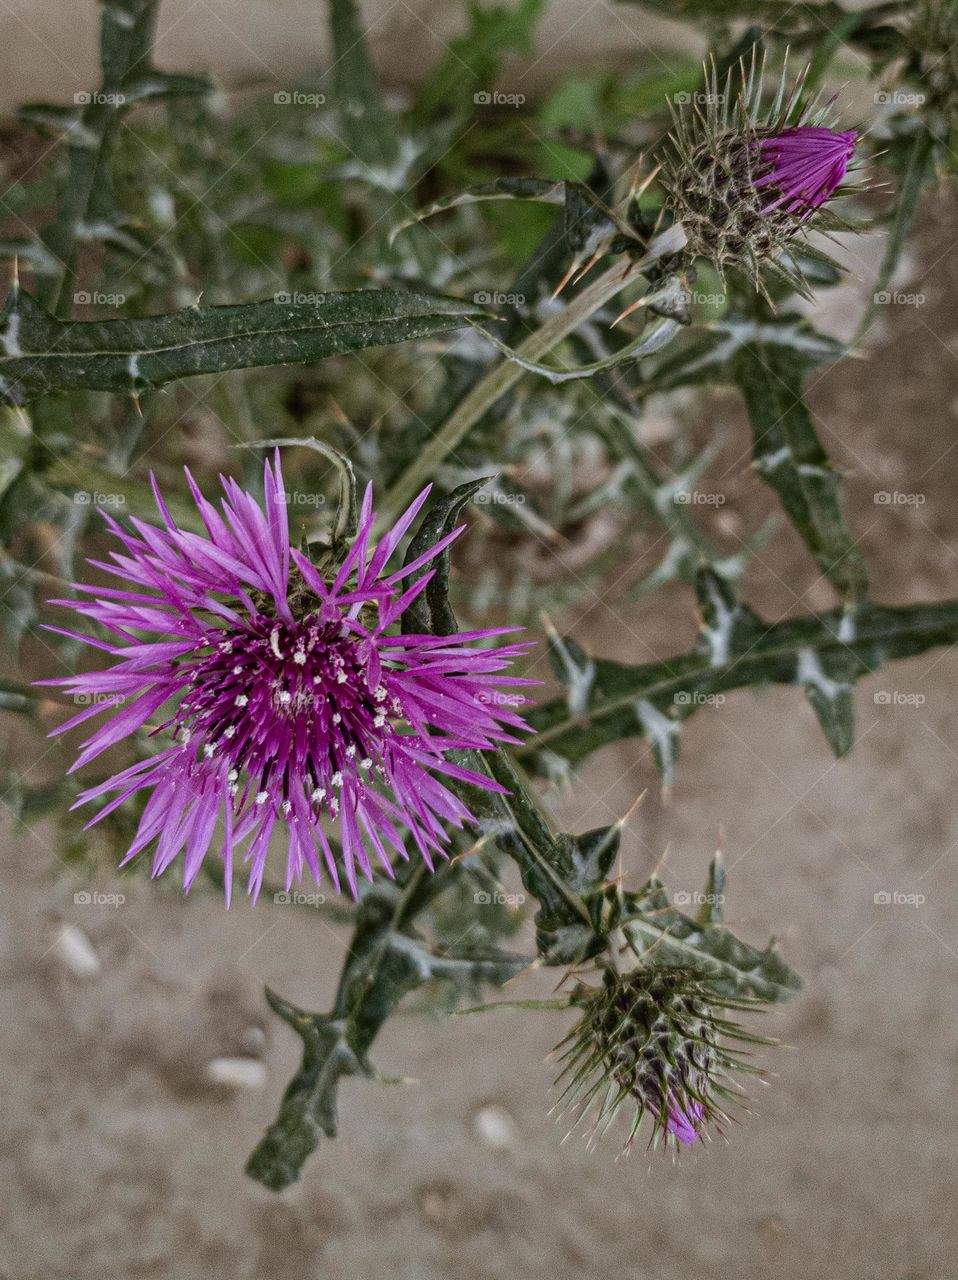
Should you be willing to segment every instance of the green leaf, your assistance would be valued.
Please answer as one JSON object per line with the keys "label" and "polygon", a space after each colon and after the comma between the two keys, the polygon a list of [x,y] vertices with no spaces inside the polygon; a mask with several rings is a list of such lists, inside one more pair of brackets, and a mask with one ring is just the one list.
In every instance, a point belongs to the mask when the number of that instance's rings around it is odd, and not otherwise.
{"label": "green leaf", "polygon": [[[434,571],[434,575],[422,596],[403,615],[401,626],[404,633],[430,633],[438,635],[451,635],[457,631],[457,623],[448,599],[448,581],[450,554],[448,547],[425,568],[423,572]],[[444,498],[433,504],[408,548],[404,563],[410,564],[452,531],[463,509],[492,477],[483,477],[464,483]]]}
{"label": "green leaf", "polygon": [[707,621],[695,650],[664,661],[633,666],[596,658],[587,707],[573,712],[564,697],[538,706],[527,717],[537,733],[515,752],[525,766],[548,776],[560,764],[565,768],[578,766],[590,753],[611,742],[643,734],[656,743],[656,734],[643,717],[642,706],[651,707],[662,721],[675,728],[698,708],[733,689],[776,683],[798,686],[807,692],[835,751],[846,751],[851,736],[850,695],[843,689],[889,660],[909,657],[958,641],[958,601],[893,608],[862,601],[857,605],[768,625],[749,612]]}
{"label": "green leaf", "polygon": [[482,314],[481,308],[453,299],[386,290],[365,290],[317,295],[317,301],[270,300],[229,306],[191,307],[178,312],[135,319],[76,322],[60,321],[43,311],[32,296],[16,288],[9,294],[0,322],[0,403],[21,404],[50,392],[86,388],[134,395],[178,378],[262,365],[305,363],[346,352],[419,338],[461,327],[468,318]]}
{"label": "green leaf", "polygon": [[658,965],[689,966],[706,977],[717,990],[728,995],[778,1002],[788,999],[801,989],[801,979],[781,958],[773,941],[762,951],[740,940],[723,925],[686,916],[672,905],[665,887],[653,877],[638,894],[621,894],[617,920],[632,948],[639,955],[650,954]]}
{"label": "green leaf", "polygon": [[840,502],[840,477],[831,465],[817,435],[802,393],[804,362],[792,349],[752,341],[740,351],[735,361],[736,376],[748,408],[753,436],[753,462],[765,482],[777,493],[787,513],[824,575],[846,597],[855,598],[867,590],[867,569],[847,526]]}
{"label": "green leaf", "polygon": [[[330,0],[330,18],[334,63],[334,95],[344,142],[354,157],[370,170],[370,175],[385,179],[396,163],[399,152],[399,141],[393,119],[386,110],[370,56],[355,0]],[[393,186],[393,182],[386,180],[377,185]]]}

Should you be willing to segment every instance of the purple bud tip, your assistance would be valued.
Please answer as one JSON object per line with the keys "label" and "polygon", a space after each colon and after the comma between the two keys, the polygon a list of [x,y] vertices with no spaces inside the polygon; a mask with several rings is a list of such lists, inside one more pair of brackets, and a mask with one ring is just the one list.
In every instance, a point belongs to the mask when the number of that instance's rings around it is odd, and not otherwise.
{"label": "purple bud tip", "polygon": [[704,1105],[696,1099],[686,1099],[683,1103],[675,1099],[670,1103],[666,1125],[668,1131],[675,1135],[679,1142],[687,1146],[693,1145],[699,1139],[698,1126],[704,1117]]}
{"label": "purple bud tip", "polygon": [[775,135],[757,140],[757,146],[762,173],[753,184],[758,190],[767,186],[775,197],[763,210],[764,214],[780,207],[791,213],[808,215],[830,198],[844,178],[857,141],[857,131],[835,132],[827,128],[804,126],[785,130]]}

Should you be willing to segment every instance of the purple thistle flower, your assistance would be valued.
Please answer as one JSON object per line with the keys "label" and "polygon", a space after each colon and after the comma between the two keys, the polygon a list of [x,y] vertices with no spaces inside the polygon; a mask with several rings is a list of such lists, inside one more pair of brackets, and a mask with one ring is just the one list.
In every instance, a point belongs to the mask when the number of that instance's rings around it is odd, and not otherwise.
{"label": "purple thistle flower", "polygon": [[694,1145],[699,1138],[698,1127],[705,1115],[705,1108],[701,1102],[695,1099],[678,1100],[674,1095],[669,1104],[666,1129],[676,1137],[681,1144],[688,1146]]}
{"label": "purple thistle flower", "polygon": [[843,181],[857,141],[857,131],[836,132],[824,127],[798,126],[757,140],[755,144],[761,164],[768,167],[754,182],[755,189],[769,188],[775,197],[761,212],[767,213],[780,208],[790,213],[808,216],[830,198]]}
{"label": "purple thistle flower", "polygon": [[[499,674],[529,643],[481,649],[472,644],[520,628],[491,628],[446,637],[399,633],[396,625],[436,571],[424,570],[462,531],[462,525],[403,568],[386,567],[430,492],[427,487],[375,547],[369,546],[374,520],[371,486],[366,489],[353,548],[326,575],[291,546],[278,452],[272,467],[266,463],[264,509],[232,479],[223,479],[222,517],[185,473],[207,536],[177,527],[152,480],[163,528],[132,519],[133,534],[103,513],[124,551],[111,552],[112,563],[89,562],[125,581],[123,589],[77,585],[93,601],[55,601],[95,621],[112,634],[106,641],[51,627],[111,655],[112,667],[44,682],[94,701],[54,732],[67,730],[109,707],[115,712],[85,743],[73,768],[78,769],[158,717],[151,733],[165,736],[168,746],[79,794],[77,805],[115,793],[89,826],[141,791],[151,792],[124,865],[155,840],[151,875],[160,875],[184,849],[184,889],[189,890],[222,822],[220,846],[229,905],[234,854],[247,841],[248,891],[255,901],[261,887],[270,837],[277,827],[287,832],[286,889],[308,869],[319,883],[321,858],[338,890],[340,864],[353,896],[357,895],[357,868],[371,880],[371,852],[391,876],[391,856],[406,858],[409,837],[430,868],[449,840],[443,823],[458,827],[474,818],[443,778],[501,792],[505,789],[450,759],[450,753],[517,741],[510,731],[528,728],[514,708],[528,699],[496,689],[535,682]],[[338,828],[339,852],[333,850],[326,828]]]}

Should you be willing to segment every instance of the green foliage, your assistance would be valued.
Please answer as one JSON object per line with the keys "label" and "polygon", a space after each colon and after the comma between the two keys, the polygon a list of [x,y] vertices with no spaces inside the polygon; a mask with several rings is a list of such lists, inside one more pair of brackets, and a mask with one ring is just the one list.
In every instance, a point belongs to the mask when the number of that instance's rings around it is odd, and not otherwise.
{"label": "green foliage", "polygon": [[16,287],[9,295],[0,320],[0,399],[18,406],[52,392],[88,388],[135,396],[176,379],[261,365],[305,363],[344,353],[437,334],[465,324],[467,318],[481,315],[483,309],[454,300],[388,290],[318,294],[302,302],[289,295],[250,304],[214,307],[194,306],[175,313],[134,319],[75,322],[60,321],[42,311],[32,296]]}

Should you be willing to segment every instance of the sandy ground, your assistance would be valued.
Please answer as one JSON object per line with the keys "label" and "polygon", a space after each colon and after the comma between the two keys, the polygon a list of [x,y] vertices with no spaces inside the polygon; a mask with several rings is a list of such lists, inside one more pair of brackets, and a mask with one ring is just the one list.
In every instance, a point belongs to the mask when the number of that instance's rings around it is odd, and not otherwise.
{"label": "sandy ground", "polygon": [[[954,1275],[958,1222],[954,1211],[958,964],[956,758],[958,653],[940,651],[884,670],[858,687],[858,745],[836,763],[798,692],[740,693],[688,724],[675,794],[663,805],[645,746],[633,741],[592,761],[561,819],[576,831],[620,815],[644,786],[652,789],[625,837],[625,871],[637,883],[670,847],[663,874],[673,889],[696,890],[720,837],[731,869],[728,915],[739,932],[759,943],[774,929],[808,988],[766,1026],[789,1044],[770,1059],[775,1076],[731,1138],[650,1168],[643,1152],[616,1162],[614,1143],[590,1154],[549,1119],[550,1051],[565,1015],[502,1013],[440,1023],[411,1013],[390,1022],[375,1055],[382,1072],[416,1078],[409,1086],[350,1082],[342,1089],[341,1138],[322,1147],[295,1188],[278,1198],[246,1180],[241,1171],[299,1057],[295,1037],[263,1011],[264,981],[303,1005],[322,1009],[330,997],[347,936],[306,911],[264,903],[254,912],[103,874],[95,883],[59,868],[50,828],[6,841],[0,868],[3,910],[2,1057],[2,1280],[90,1280],[117,1277],[447,1280],[617,1275],[623,1279],[941,1280]],[[908,288],[926,293],[925,306],[884,309],[869,362],[847,363],[821,375],[810,397],[836,460],[848,469],[852,511],[883,602],[931,599],[958,593],[955,503],[958,318],[946,297],[958,284],[956,214],[935,200],[925,216],[923,266],[911,268]],[[595,649],[633,660],[674,652],[693,634],[688,593],[680,588],[623,612],[597,599],[569,623]],[[707,514],[731,540],[754,528],[774,505],[747,470],[747,434],[736,400],[717,400],[705,425],[730,432],[709,482],[729,495],[725,509]],[[830,602],[795,537],[783,528],[748,572],[749,598],[770,617]],[[258,1088],[218,1089],[206,1081],[211,1058],[260,1055],[266,1072]],[[51,944],[63,920],[82,928],[101,964],[85,979],[70,971]],[[924,494],[923,506],[876,506],[876,490]],[[122,906],[75,905],[75,892],[124,892]],[[922,896],[921,905],[876,905],[878,891]]]}

